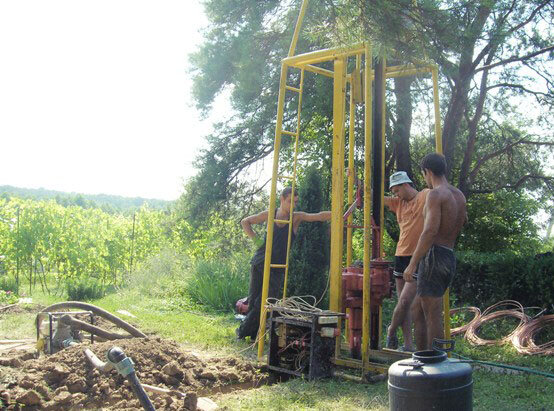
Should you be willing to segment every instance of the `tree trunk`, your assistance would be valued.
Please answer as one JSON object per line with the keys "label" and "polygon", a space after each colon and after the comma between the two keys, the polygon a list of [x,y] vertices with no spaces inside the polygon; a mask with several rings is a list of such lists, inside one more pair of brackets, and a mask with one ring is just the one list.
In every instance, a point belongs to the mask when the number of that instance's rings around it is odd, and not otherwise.
{"label": "tree trunk", "polygon": [[442,136],[443,146],[443,150],[447,163],[447,178],[450,180],[454,157],[457,137],[462,119],[467,109],[469,93],[472,79],[475,73],[475,63],[473,60],[475,46],[482,32],[486,21],[491,11],[486,5],[482,5],[473,21],[467,31],[468,35],[461,46],[460,56],[458,70],[453,79],[454,85],[450,102],[444,122],[444,127]]}
{"label": "tree trunk", "polygon": [[406,171],[409,176],[413,179],[413,174],[409,143],[412,120],[412,108],[411,85],[415,77],[401,77],[394,79],[396,100],[396,110],[397,118],[393,133],[392,138],[396,160],[396,170]]}

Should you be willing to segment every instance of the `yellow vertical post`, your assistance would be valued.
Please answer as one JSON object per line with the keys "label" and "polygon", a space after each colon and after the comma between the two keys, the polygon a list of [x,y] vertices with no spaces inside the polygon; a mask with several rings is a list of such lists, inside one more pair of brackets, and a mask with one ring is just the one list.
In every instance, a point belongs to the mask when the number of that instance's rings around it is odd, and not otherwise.
{"label": "yellow vertical post", "polygon": [[[382,87],[381,89],[383,94],[382,103],[382,117],[381,122],[382,126],[381,135],[381,145],[382,149],[381,162],[381,178],[385,179],[385,166],[386,132],[386,100],[385,96],[386,92],[386,75],[382,75]],[[383,245],[384,223],[384,188],[385,186],[384,181],[381,185],[380,202],[379,240],[380,248],[379,253],[380,251],[379,257],[383,257]],[[383,70],[386,74],[387,61],[385,55],[383,58]],[[379,342],[380,340],[381,334],[379,336]],[[379,334],[382,333],[379,329]]]}
{"label": "yellow vertical post", "polygon": [[[348,162],[348,179],[347,198],[347,202],[349,205],[353,203],[354,197],[354,177],[355,173],[354,164],[354,151],[355,137],[354,135],[355,109],[353,88],[354,86],[353,81],[350,81],[349,110],[349,140],[348,147],[349,145]],[[351,227],[347,227],[347,239],[346,262],[347,267],[352,264],[352,235],[353,231]],[[352,213],[347,220],[347,225],[352,225],[353,219]],[[355,58],[359,61],[359,55]]]}
{"label": "yellow vertical post", "polygon": [[[346,68],[345,59],[336,59],[334,63],[333,110],[333,134],[332,157],[332,188],[331,211],[331,240],[330,263],[330,310],[341,312],[342,284],[342,257],[343,247],[342,243],[343,221],[342,216],[343,212],[344,166],[344,124],[345,70]],[[336,347],[336,354],[340,353],[340,337],[338,337]]]}
{"label": "yellow vertical post", "polygon": [[372,111],[373,107],[372,94],[372,48],[366,43],[365,50],[364,91],[364,100],[365,104],[364,111],[364,175],[363,180],[364,184],[363,191],[364,200],[363,213],[364,218],[363,279],[363,301],[362,334],[362,361],[363,369],[367,369],[369,361],[368,350],[369,346],[370,298],[370,270],[371,248],[371,168],[372,146]]}
{"label": "yellow vertical post", "polygon": [[[384,201],[385,181],[384,183],[385,174],[386,132],[386,75],[382,75],[382,87],[381,89],[383,94],[382,103],[382,118],[381,122],[382,126],[381,135],[381,148],[382,152],[381,157],[381,177],[383,180],[381,185],[380,200],[379,245],[380,243],[379,252],[379,257],[383,258],[384,252],[383,247],[384,225]],[[379,305],[379,311],[378,338],[379,344],[382,339],[382,307]],[[386,56],[383,56],[383,71],[385,74],[387,65]]]}
{"label": "yellow vertical post", "polygon": [[289,50],[288,57],[290,57],[294,55],[299,33],[303,20],[308,3],[308,0],[303,0],[297,21],[295,28],[295,29]]}
{"label": "yellow vertical post", "polygon": [[[442,138],[439,97],[438,84],[438,70],[437,66],[433,66],[431,70],[432,75],[434,100],[435,126],[435,134],[436,152],[442,154],[443,152]],[[451,339],[450,322],[450,314],[449,289],[447,289],[443,297],[443,305],[444,331],[445,339]]]}
{"label": "yellow vertical post", "polygon": [[278,110],[277,115],[274,148],[273,168],[268,216],[265,257],[264,266],[264,272],[260,313],[260,323],[258,333],[258,360],[262,359],[263,355],[265,338],[264,339],[266,316],[266,302],[268,294],[270,274],[271,254],[273,238],[274,221],[276,202],[277,179],[278,173],[279,155],[281,140],[281,132],[282,128],[284,104],[286,89],[287,74],[288,66],[283,62],[281,69],[280,86],[278,100]]}
{"label": "yellow vertical post", "polygon": [[[353,78],[350,82],[349,111],[349,145],[348,168],[348,181],[347,202],[350,206],[354,201],[355,179],[354,157],[355,151],[355,123],[354,82]],[[352,241],[353,229],[349,226],[347,229],[347,243],[346,266],[348,267],[352,265]],[[356,70],[360,70],[360,55],[356,55]],[[351,226],[353,223],[353,214],[349,214],[347,221],[347,225]],[[347,328],[348,320],[346,320],[345,331],[346,338],[349,339],[349,329]],[[350,309],[346,309],[347,316],[350,314]]]}
{"label": "yellow vertical post", "polygon": [[435,65],[431,69],[433,85],[434,107],[435,131],[435,135],[436,151],[442,154],[443,152],[442,137],[440,111],[439,97],[438,82],[438,69]]}

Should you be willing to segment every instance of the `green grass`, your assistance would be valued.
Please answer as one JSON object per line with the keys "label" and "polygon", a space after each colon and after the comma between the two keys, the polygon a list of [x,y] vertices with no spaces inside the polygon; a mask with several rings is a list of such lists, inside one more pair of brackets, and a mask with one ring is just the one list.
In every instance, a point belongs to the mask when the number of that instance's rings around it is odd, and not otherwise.
{"label": "green grass", "polygon": [[[123,289],[92,302],[132,323],[144,332],[184,343],[188,349],[208,352],[212,354],[233,354],[254,360],[257,354],[247,343],[234,341],[234,329],[238,325],[231,312],[219,312],[209,311],[192,301],[182,287],[186,280],[181,277],[161,276],[155,280],[145,275],[149,282],[149,288],[143,285]],[[245,390],[216,395],[212,397],[220,406],[230,410],[384,410],[388,409],[388,395],[386,382],[367,385],[335,379],[312,382],[301,379],[292,379],[287,382]],[[552,410],[554,382],[543,377],[528,374],[514,375],[501,374],[475,369],[473,373],[474,381],[474,410]],[[510,345],[502,346],[473,347],[460,338],[456,338],[456,352],[470,358],[527,367],[552,373],[554,369],[554,357],[537,357],[520,355]],[[0,316],[0,338],[34,338],[34,313],[8,314]],[[33,301],[45,306],[64,299],[46,295],[38,288],[33,294]],[[386,327],[394,301],[389,300],[384,303],[383,327]],[[138,318],[130,318],[116,312],[120,310],[127,310]]]}
{"label": "green grass", "polygon": [[388,410],[388,395],[386,384],[366,385],[343,381],[334,379],[310,382],[300,379],[292,379],[287,382],[264,387],[253,390],[222,395],[216,400],[219,405],[230,410],[326,410],[330,411],[339,410]]}
{"label": "green grass", "polygon": [[11,314],[6,314],[0,315],[0,339],[11,339],[15,340],[32,338],[36,338],[36,330],[35,323],[36,313],[30,312],[29,313]]}
{"label": "green grass", "polygon": [[[185,296],[181,297],[180,301],[175,301],[174,297],[170,298],[154,297],[145,298],[134,290],[125,290],[106,296],[94,303],[136,325],[142,331],[148,334],[156,334],[165,338],[170,338],[181,343],[185,343],[199,349],[219,350],[234,347],[234,330],[238,325],[232,313],[218,315],[199,311],[199,307],[187,301]],[[138,318],[134,320],[116,313],[119,309],[128,311]]]}
{"label": "green grass", "polygon": [[554,381],[549,381],[542,377],[525,374],[521,375],[511,375],[499,374],[483,371],[474,371],[473,375],[474,383],[474,410],[520,411],[523,410],[552,410],[554,406]]}

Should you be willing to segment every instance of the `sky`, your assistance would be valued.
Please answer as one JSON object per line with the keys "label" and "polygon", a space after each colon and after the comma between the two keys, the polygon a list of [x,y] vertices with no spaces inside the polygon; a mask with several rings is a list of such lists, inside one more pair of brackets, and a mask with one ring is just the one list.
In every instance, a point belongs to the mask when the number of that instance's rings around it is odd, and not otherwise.
{"label": "sky", "polygon": [[194,174],[192,163],[199,149],[205,146],[204,136],[210,133],[212,121],[223,119],[228,112],[228,103],[221,101],[215,105],[215,114],[203,121],[192,103],[188,56],[202,41],[201,29],[208,23],[198,0],[48,0],[1,0],[0,5],[0,137],[2,152],[0,159],[0,185],[47,189],[90,194],[105,194],[173,200],[183,192],[183,181]]}

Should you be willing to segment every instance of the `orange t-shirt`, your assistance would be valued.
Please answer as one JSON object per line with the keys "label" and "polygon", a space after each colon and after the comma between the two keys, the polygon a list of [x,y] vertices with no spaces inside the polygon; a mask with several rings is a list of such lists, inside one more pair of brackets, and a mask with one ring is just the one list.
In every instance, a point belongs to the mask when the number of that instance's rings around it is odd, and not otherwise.
{"label": "orange t-shirt", "polygon": [[412,200],[406,201],[396,197],[391,198],[389,207],[396,215],[400,230],[400,235],[395,254],[397,256],[411,256],[415,250],[420,236],[423,229],[423,210],[429,189],[424,189],[417,194]]}

